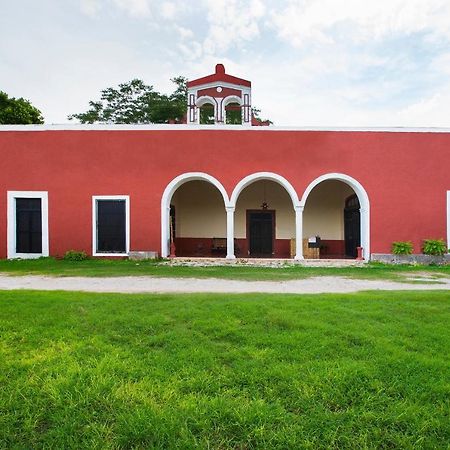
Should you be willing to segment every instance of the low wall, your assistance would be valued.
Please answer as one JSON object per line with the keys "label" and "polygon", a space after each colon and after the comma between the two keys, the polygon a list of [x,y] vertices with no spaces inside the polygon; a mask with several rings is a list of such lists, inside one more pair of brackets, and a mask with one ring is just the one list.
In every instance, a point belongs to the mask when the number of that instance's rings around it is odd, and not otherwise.
{"label": "low wall", "polygon": [[450,254],[448,254],[441,256],[426,255],[422,254],[404,255],[382,254],[373,253],[371,256],[371,261],[380,262],[390,264],[414,264],[431,265],[429,264],[443,265],[450,264]]}

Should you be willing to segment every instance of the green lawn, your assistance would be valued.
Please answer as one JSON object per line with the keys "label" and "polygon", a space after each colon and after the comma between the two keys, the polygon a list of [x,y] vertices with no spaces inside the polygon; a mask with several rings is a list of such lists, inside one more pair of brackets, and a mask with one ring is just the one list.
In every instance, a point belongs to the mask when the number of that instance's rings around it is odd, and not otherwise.
{"label": "green lawn", "polygon": [[137,262],[128,260],[90,259],[83,261],[68,261],[51,258],[41,258],[34,260],[0,260],[0,272],[16,275],[39,274],[59,276],[140,276],[147,275],[163,277],[186,277],[207,278],[214,277],[219,278],[249,280],[283,280],[305,278],[315,276],[345,276],[354,278],[373,279],[389,279],[399,281],[404,281],[406,277],[424,274],[437,278],[445,276],[450,277],[450,265],[444,266],[397,266],[372,263],[357,267],[306,267],[299,265],[287,265],[280,267],[258,267],[241,265],[237,266],[214,266],[200,267],[172,266],[165,262],[149,260]]}
{"label": "green lawn", "polygon": [[171,448],[249,449],[352,448],[447,448],[450,441],[450,292],[372,292],[342,295],[127,295],[18,291],[0,292],[0,448],[36,449]]}

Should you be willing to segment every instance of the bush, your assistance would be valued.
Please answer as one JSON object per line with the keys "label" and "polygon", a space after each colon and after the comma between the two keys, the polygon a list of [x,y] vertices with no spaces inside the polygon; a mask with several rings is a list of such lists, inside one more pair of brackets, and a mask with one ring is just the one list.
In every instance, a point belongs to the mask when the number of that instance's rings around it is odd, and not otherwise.
{"label": "bush", "polygon": [[64,260],[71,261],[82,261],[87,259],[87,253],[83,251],[70,250],[65,253],[65,254],[63,258]]}
{"label": "bush", "polygon": [[408,255],[412,254],[413,250],[413,246],[411,242],[407,241],[403,242],[404,241],[399,241],[397,242],[393,242],[392,245],[392,253],[396,255]]}
{"label": "bush", "polygon": [[444,240],[442,239],[425,239],[423,245],[423,253],[427,255],[443,255],[448,252],[447,251],[447,246]]}

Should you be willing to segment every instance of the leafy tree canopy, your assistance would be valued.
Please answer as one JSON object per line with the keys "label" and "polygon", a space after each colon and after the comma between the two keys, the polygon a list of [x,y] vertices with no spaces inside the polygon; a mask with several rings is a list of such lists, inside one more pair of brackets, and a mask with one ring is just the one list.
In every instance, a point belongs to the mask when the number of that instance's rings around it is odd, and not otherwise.
{"label": "leafy tree canopy", "polygon": [[186,113],[187,81],[185,77],[179,76],[170,80],[177,86],[175,90],[171,95],[162,94],[154,90],[153,86],[147,85],[141,80],[134,79],[126,83],[119,84],[118,88],[111,87],[101,91],[101,97],[99,101],[89,101],[90,108],[84,113],[73,114],[68,116],[69,120],[76,119],[83,123],[147,124],[152,123],[166,123],[170,121],[181,121]]}
{"label": "leafy tree canopy", "polygon": [[261,124],[268,125],[272,125],[273,123],[274,122],[269,119],[262,119],[260,116],[261,110],[256,108],[252,108],[252,114],[254,119]]}
{"label": "leafy tree canopy", "polygon": [[13,97],[10,98],[4,91],[0,91],[0,124],[40,124],[44,123],[42,113],[27,100],[22,98],[17,99]]}

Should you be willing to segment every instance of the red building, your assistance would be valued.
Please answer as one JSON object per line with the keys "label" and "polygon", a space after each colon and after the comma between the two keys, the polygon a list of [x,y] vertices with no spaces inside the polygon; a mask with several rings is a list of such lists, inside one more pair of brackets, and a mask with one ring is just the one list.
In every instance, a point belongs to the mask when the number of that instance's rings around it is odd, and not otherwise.
{"label": "red building", "polygon": [[228,75],[219,64],[215,74],[189,82],[187,125],[122,125],[0,126],[0,188],[0,257],[34,257],[63,254],[69,249],[82,250],[96,256],[126,256],[131,252],[155,252],[164,257],[173,252],[178,256],[257,257],[317,257],[332,258],[355,257],[360,246],[366,260],[374,254],[390,252],[392,242],[410,240],[419,254],[423,238],[450,238],[450,129],[314,129],[252,126],[250,82]]}

